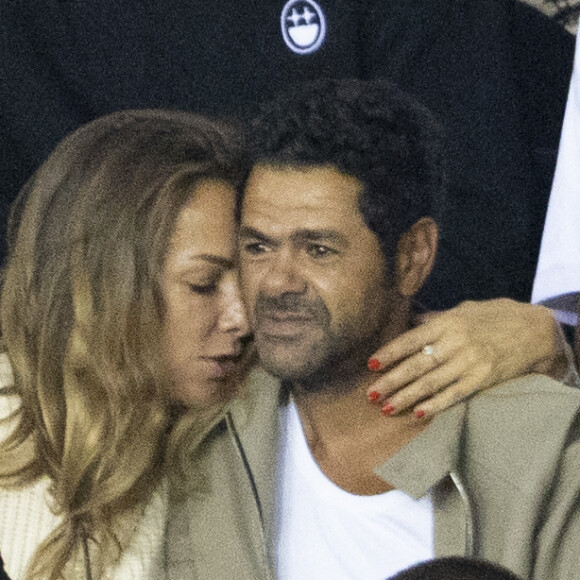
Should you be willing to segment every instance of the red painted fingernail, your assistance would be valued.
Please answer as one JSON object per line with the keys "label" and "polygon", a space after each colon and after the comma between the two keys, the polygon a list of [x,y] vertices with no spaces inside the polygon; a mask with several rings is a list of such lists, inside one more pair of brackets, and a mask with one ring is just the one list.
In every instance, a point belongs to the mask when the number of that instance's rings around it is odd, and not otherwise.
{"label": "red painted fingernail", "polygon": [[414,411],[415,416],[420,419],[424,417],[425,416],[425,412],[422,410],[418,410]]}
{"label": "red painted fingernail", "polygon": [[383,406],[381,410],[384,415],[391,415],[394,411],[395,410],[394,406],[390,404],[387,404]]}
{"label": "red painted fingernail", "polygon": [[369,397],[370,402],[374,402],[378,400],[376,399],[379,399],[380,395],[378,392],[374,391],[370,393],[369,393],[368,397]]}
{"label": "red painted fingernail", "polygon": [[372,358],[368,360],[368,369],[372,371],[376,371],[380,369],[381,369],[381,362],[374,358]]}

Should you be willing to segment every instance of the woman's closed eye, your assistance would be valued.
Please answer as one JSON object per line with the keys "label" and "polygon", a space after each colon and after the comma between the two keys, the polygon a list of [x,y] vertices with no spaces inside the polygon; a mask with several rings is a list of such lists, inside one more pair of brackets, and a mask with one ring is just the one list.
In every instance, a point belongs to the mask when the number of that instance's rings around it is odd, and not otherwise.
{"label": "woman's closed eye", "polygon": [[210,295],[214,293],[217,289],[217,283],[205,284],[197,284],[187,283],[191,291],[197,294],[204,295]]}

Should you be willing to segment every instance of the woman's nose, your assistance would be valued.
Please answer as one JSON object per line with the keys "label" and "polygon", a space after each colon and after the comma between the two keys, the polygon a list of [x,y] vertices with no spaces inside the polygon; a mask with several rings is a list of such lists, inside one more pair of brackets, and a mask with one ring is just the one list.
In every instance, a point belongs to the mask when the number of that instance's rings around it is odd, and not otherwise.
{"label": "woman's nose", "polygon": [[226,332],[233,332],[240,336],[243,336],[249,333],[249,326],[245,308],[241,296],[237,273],[232,272],[225,277],[223,281],[223,293],[221,313],[219,323],[220,329]]}

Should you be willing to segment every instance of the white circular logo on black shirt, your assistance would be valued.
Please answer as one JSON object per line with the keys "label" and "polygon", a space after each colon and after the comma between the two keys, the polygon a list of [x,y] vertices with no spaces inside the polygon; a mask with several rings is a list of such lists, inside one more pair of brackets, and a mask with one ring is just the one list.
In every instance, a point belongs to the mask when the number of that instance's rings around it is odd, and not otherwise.
{"label": "white circular logo on black shirt", "polygon": [[281,14],[281,28],[283,37],[286,44],[294,53],[303,55],[315,52],[321,46],[324,41],[326,33],[326,21],[324,13],[318,4],[312,0],[289,0],[285,5]]}

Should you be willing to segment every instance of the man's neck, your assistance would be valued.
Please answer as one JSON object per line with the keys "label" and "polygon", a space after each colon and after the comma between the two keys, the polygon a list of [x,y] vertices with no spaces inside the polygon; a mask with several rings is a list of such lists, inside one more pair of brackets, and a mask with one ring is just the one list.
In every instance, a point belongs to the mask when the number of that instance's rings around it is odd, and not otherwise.
{"label": "man's neck", "polygon": [[322,471],[336,484],[346,490],[361,495],[370,495],[390,490],[392,486],[374,474],[374,468],[384,462],[424,429],[428,423],[410,414],[393,417],[385,417],[377,406],[370,404],[366,396],[367,387],[376,379],[376,375],[364,370],[359,377],[355,388],[348,391],[336,389],[326,389],[321,392],[308,392],[297,386],[291,390],[298,409],[306,438],[312,454]]}
{"label": "man's neck", "polygon": [[369,404],[365,395],[367,387],[377,378],[376,374],[364,370],[356,376],[347,377],[343,376],[331,381],[327,380],[324,385],[315,389],[304,387],[299,383],[293,384],[291,390],[295,401],[301,414],[303,424],[308,423],[332,437],[348,436],[351,432],[360,429],[362,425],[367,426],[383,418],[377,411],[377,407]]}

